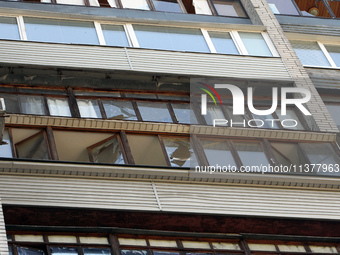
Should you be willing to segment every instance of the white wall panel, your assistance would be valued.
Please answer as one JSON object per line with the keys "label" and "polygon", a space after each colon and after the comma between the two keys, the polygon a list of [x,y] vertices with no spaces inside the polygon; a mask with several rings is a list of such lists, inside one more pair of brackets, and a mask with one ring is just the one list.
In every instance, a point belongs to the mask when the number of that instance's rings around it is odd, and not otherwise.
{"label": "white wall panel", "polygon": [[204,76],[225,77],[253,79],[290,80],[290,77],[285,66],[280,58],[262,57],[240,56],[217,54],[182,52],[154,50],[146,49],[109,47],[99,46],[75,45],[44,43],[17,41],[10,41],[0,40],[0,63],[5,64],[22,64],[43,66],[84,68],[111,70],[130,70],[143,72],[190,75],[197,76]]}
{"label": "white wall panel", "polygon": [[[0,192],[3,204],[53,206],[114,209],[139,210],[157,211],[161,210],[168,212],[202,213],[228,215],[263,216],[314,219],[340,219],[340,191],[329,191],[316,189],[312,190],[302,189],[251,187],[243,187],[227,185],[218,185],[160,182],[155,182],[155,190],[153,190],[151,182],[107,180],[78,178],[39,177],[12,175],[1,175],[0,182]],[[160,207],[158,203],[154,191],[157,191]]]}
{"label": "white wall panel", "polygon": [[8,255],[8,249],[6,233],[4,219],[3,215],[1,199],[0,200],[0,254],[3,255]]}

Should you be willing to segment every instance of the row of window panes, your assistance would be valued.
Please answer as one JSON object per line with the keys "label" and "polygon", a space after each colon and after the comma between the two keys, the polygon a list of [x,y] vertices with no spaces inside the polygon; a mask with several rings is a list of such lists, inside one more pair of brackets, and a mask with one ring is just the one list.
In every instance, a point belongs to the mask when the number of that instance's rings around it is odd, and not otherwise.
{"label": "row of window panes", "polygon": [[336,68],[340,68],[340,45],[323,44],[319,42],[313,41],[290,41],[296,53],[302,64],[306,66],[329,67]]}
{"label": "row of window panes", "polygon": [[[312,173],[322,175],[340,175],[339,170],[340,159],[338,148],[329,143],[284,142],[272,140],[239,140],[227,138],[214,138],[200,137],[193,143],[197,145],[194,151],[189,137],[160,135],[113,133],[101,133],[53,130],[53,136],[42,130],[11,128],[10,133],[6,130],[3,140],[8,143],[0,146],[1,157],[11,158],[15,152],[17,158],[88,162],[112,164],[130,164],[156,166],[187,167],[192,167],[208,165],[213,166],[226,166],[235,170],[243,167],[278,165],[291,167],[291,173],[308,174],[290,166],[303,166],[307,164],[321,164],[319,170]],[[51,139],[54,141],[55,147],[50,146]]]}
{"label": "row of window panes", "polygon": [[286,1],[278,0],[267,0],[270,7],[274,14],[292,15],[310,17],[336,18],[340,18],[340,5],[335,1],[321,0],[317,1],[311,0],[284,0]]}
{"label": "row of window panes", "polygon": [[[195,0],[191,1],[185,0],[122,0],[119,1],[115,0],[106,0],[102,1],[94,0],[89,0],[89,3],[85,0],[41,0],[40,3],[54,3],[59,4],[80,5],[99,6],[117,8],[125,8],[132,9],[149,10],[166,12],[183,13],[201,14],[208,15],[216,15],[236,17],[247,17],[246,13],[245,13],[239,0]],[[17,0],[17,1],[32,2],[32,0]],[[14,1],[16,0],[8,0],[10,1]]]}
{"label": "row of window panes", "polygon": [[[222,119],[233,120],[233,127],[251,127],[255,125],[260,128],[277,129],[285,129],[304,130],[303,119],[298,116],[294,109],[287,109],[287,114],[282,116],[279,107],[273,114],[262,116],[251,114],[247,109],[245,115],[241,115],[233,116],[231,106],[223,104],[223,108],[212,105],[208,105],[207,113],[204,117],[200,116],[200,110],[198,106],[193,107],[188,103],[182,102],[189,100],[189,97],[182,96],[147,94],[140,94],[124,93],[125,99],[122,99],[120,93],[93,93],[75,91],[77,109],[70,110],[69,97],[56,97],[53,94],[49,96],[20,95],[0,93],[0,97],[4,98],[7,113],[15,113],[56,116],[69,117],[77,117],[74,113],[79,111],[80,117],[85,118],[101,118],[113,120],[122,120],[143,121],[162,122],[188,124],[202,124],[213,125],[213,119]],[[293,119],[297,121],[296,127],[285,127],[280,124],[286,119]],[[43,90],[36,91],[32,90],[19,89],[19,91],[27,92],[44,93]],[[98,97],[98,99],[90,99],[82,98],[89,95]],[[163,102],[147,101],[150,100],[172,100],[168,102]],[[258,121],[252,121],[252,126],[247,125],[252,118]],[[46,93],[57,93],[57,91],[51,92],[47,90]],[[99,99],[105,95],[106,99]],[[176,99],[183,100],[176,102]]]}
{"label": "row of window panes", "polygon": [[330,103],[326,102],[325,104],[334,121],[340,131],[340,104],[332,103]]}
{"label": "row of window panes", "polygon": [[[288,253],[301,254],[307,253],[330,254],[339,254],[339,247],[335,244],[328,245],[315,243],[311,244],[299,243],[256,243],[251,241],[229,240],[201,241],[186,239],[183,240],[179,238],[173,239],[137,238],[112,236],[117,240],[116,242],[119,246],[122,255],[180,255],[185,249],[186,255],[193,254],[211,255],[214,254],[246,254],[242,247],[245,246],[249,248],[250,254],[258,254],[262,252],[270,254]],[[16,254],[21,255],[46,255],[45,249],[49,249],[50,254],[72,254],[76,255],[81,252],[85,255],[111,255],[110,239],[106,237],[94,237],[51,235],[46,236],[40,235],[8,235],[9,247],[10,255],[13,255],[13,249],[16,249]],[[29,247],[29,243],[33,243],[41,249]],[[48,240],[48,247],[45,247],[44,240]],[[25,247],[20,245],[20,243],[25,243]],[[55,245],[59,242],[59,246]]]}
{"label": "row of window panes", "polygon": [[[77,21],[27,17],[0,17],[0,39],[27,40],[32,41],[75,44],[108,45],[108,46],[135,47],[166,50],[214,53],[266,56],[277,56],[277,53],[273,47],[269,38],[266,33],[244,32],[235,32],[237,31],[225,32],[207,31],[202,29],[141,25],[133,25],[129,24],[121,25],[101,24],[88,21]],[[18,19],[23,20],[23,22],[16,23]]]}

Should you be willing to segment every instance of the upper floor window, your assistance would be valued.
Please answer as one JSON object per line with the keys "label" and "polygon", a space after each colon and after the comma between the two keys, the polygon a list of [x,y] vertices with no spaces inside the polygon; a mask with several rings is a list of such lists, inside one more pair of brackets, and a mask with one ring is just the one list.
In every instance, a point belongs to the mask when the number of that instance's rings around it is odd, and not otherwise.
{"label": "upper floor window", "polygon": [[303,65],[308,66],[325,67],[340,68],[340,45],[336,45],[324,44],[320,42],[312,41],[290,41],[298,57]]}
{"label": "upper floor window", "polygon": [[321,0],[313,1],[315,0],[284,0],[286,1],[278,0],[267,0],[268,3],[274,14],[292,15],[296,15],[308,17],[312,17],[335,18],[340,18],[340,6],[338,1]]}
{"label": "upper floor window", "polygon": [[[35,2],[59,4],[90,6],[96,6],[117,8],[121,8],[145,10],[180,13],[202,14],[207,15],[214,15],[236,17],[247,17],[247,16],[239,0],[18,0],[16,1],[31,2]],[[4,1],[14,1],[12,0],[1,0]]]}
{"label": "upper floor window", "polygon": [[19,17],[0,17],[0,35],[0,39],[9,39],[71,44],[103,45],[123,47],[131,47],[179,51],[217,53],[226,54],[235,54],[259,56],[279,56],[269,37],[265,32],[246,32],[215,30],[207,30],[203,28],[174,27],[164,26],[158,26],[135,24],[112,24],[87,21],[56,19],[29,17],[17,16]]}

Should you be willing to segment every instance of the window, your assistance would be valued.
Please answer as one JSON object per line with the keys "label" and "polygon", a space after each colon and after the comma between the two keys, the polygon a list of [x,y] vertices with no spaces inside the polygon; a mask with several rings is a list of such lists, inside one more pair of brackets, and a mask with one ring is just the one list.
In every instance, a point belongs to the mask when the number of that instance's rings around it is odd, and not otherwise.
{"label": "window", "polygon": [[71,111],[70,111],[68,99],[64,98],[47,98],[47,102],[49,110],[51,116],[60,116],[71,117]]}
{"label": "window", "polygon": [[187,167],[194,166],[198,165],[196,157],[194,152],[191,146],[190,141],[188,138],[169,137],[162,137],[162,140],[166,151],[167,157],[169,161],[171,166],[176,167]]}
{"label": "window", "polygon": [[[304,254],[316,253],[321,254],[339,254],[339,243],[329,242],[326,237],[324,243],[317,242],[306,237],[302,237],[307,241],[286,241],[282,240],[276,236],[270,236],[268,240],[263,240],[259,241],[244,239],[242,236],[238,238],[230,238],[226,237],[218,239],[199,237],[201,238],[185,237],[165,236],[161,234],[152,236],[140,235],[139,236],[122,234],[99,234],[103,236],[97,237],[98,233],[96,234],[90,233],[88,238],[82,235],[70,236],[57,235],[53,236],[42,233],[41,238],[49,241],[45,243],[37,240],[21,241],[16,240],[18,235],[14,233],[9,241],[9,249],[16,254],[21,255],[70,254],[79,255],[83,254],[102,255],[110,255],[117,251],[122,254],[131,255],[168,255],[191,254],[231,254],[235,255],[240,254],[281,254],[285,253]],[[75,241],[64,242],[73,237]],[[91,239],[91,242],[81,241],[85,239]],[[20,237],[30,236],[25,234]]]}
{"label": "window", "polygon": [[314,1],[312,0],[307,1],[299,0],[295,0],[295,1],[301,12],[303,16],[312,17],[323,17],[328,18],[335,17],[331,10],[331,9],[327,0]]}
{"label": "window", "polygon": [[308,66],[316,66],[325,67],[340,68],[340,45],[334,45],[324,44],[320,42],[300,41],[290,41],[302,64]]}
{"label": "window", "polygon": [[128,141],[132,154],[133,159],[136,165],[146,165],[163,166],[167,165],[163,152],[158,136],[150,135],[140,135],[128,134],[127,137]]}
{"label": "window", "polygon": [[107,100],[103,100],[103,104],[106,114],[107,119],[122,120],[137,120],[137,118],[134,107],[133,108],[132,102],[128,101],[119,101]]}
{"label": "window", "polygon": [[340,109],[340,105],[336,104],[334,104],[326,103],[326,106],[333,119],[337,126],[340,131],[340,113],[339,115]]}
{"label": "window", "polygon": [[182,13],[182,11],[181,7],[177,1],[178,0],[152,0],[154,6],[156,11],[170,12],[181,13]]}
{"label": "window", "polygon": [[172,119],[170,114],[168,108],[167,104],[163,103],[140,102],[139,102],[137,102],[138,108],[140,112],[143,121],[147,121],[166,122],[172,122]]}
{"label": "window", "polygon": [[242,162],[243,166],[250,166],[248,167],[254,166],[258,166],[263,165],[261,166],[266,166],[270,165],[270,164],[265,153],[264,152],[263,145],[259,142],[251,142],[233,141],[234,145]]}
{"label": "window", "polygon": [[19,28],[18,27],[16,18],[8,17],[0,17],[0,38],[3,39],[7,39],[20,40]]}
{"label": "window", "polygon": [[9,132],[6,128],[4,131],[2,141],[5,143],[0,144],[0,157],[8,158],[12,158],[13,156],[11,145],[11,142]]}
{"label": "window", "polygon": [[105,40],[106,45],[113,46],[120,46],[127,47],[129,46],[129,42],[128,40],[123,26],[113,25],[102,24],[101,26]]}
{"label": "window", "polygon": [[201,32],[199,29],[191,29],[183,28],[165,27],[147,26],[139,25],[134,25],[134,29],[141,48],[147,48],[169,50],[189,51],[196,52],[209,52],[209,49]]}
{"label": "window", "polygon": [[211,139],[202,139],[200,141],[206,157],[209,164],[211,165],[228,166],[235,167],[237,166],[231,151],[230,146],[226,141],[215,139],[217,140]]}
{"label": "window", "polygon": [[332,59],[337,67],[340,67],[340,45],[336,46],[334,45],[325,45],[326,48]]}
{"label": "window", "polygon": [[46,134],[44,131],[41,131],[15,144],[16,149],[18,157],[20,158],[33,159],[40,159],[47,160],[51,159],[51,155],[49,150],[49,146],[48,146]]}
{"label": "window", "polygon": [[237,0],[212,0],[213,3],[218,15],[226,16],[241,17],[246,17],[246,15],[239,1]]}
{"label": "window", "polygon": [[24,19],[27,36],[28,40],[35,41],[47,42],[77,44],[93,44],[98,45],[99,43],[95,28],[93,22],[62,20],[53,19],[37,18],[25,17]]}
{"label": "window", "polygon": [[209,32],[210,37],[213,43],[217,53],[230,54],[239,54],[239,52],[234,42],[229,33],[217,32]]}
{"label": "window", "polygon": [[291,43],[298,57],[303,65],[312,66],[330,66],[330,64],[319,46],[317,42],[297,41],[291,41]]}
{"label": "window", "polygon": [[102,117],[101,112],[99,106],[99,104],[97,100],[81,99],[77,99],[80,115],[83,118],[100,118]]}
{"label": "window", "polygon": [[274,14],[294,15],[299,15],[299,13],[296,8],[295,4],[292,2],[295,0],[284,0],[286,1],[278,0],[267,0],[270,7]]}
{"label": "window", "polygon": [[91,162],[98,163],[123,164],[125,164],[124,154],[122,151],[121,147],[121,142],[119,138],[120,137],[116,135],[112,137],[111,137],[93,145],[87,148]]}
{"label": "window", "polygon": [[150,10],[150,8],[148,4],[147,0],[121,0],[124,9],[125,8],[137,9],[146,10]]}
{"label": "window", "polygon": [[199,14],[212,15],[212,12],[208,2],[210,0],[193,0],[194,13]]}
{"label": "window", "polygon": [[262,35],[259,33],[239,32],[239,34],[241,38],[243,43],[247,50],[249,55],[272,56],[272,54],[269,48]]}

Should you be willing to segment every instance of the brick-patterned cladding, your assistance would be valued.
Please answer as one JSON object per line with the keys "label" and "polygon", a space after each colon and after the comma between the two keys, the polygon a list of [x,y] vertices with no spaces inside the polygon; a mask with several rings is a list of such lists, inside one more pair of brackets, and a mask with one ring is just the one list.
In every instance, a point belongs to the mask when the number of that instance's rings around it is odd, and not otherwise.
{"label": "brick-patterned cladding", "polygon": [[255,24],[266,26],[269,35],[288,70],[294,81],[296,87],[301,87],[309,89],[312,93],[312,97],[307,106],[312,114],[313,118],[306,118],[307,121],[312,129],[316,131],[331,132],[339,132],[339,131],[315,87],[303,66],[299,60],[293,48],[285,35],[283,30],[275,16],[271,10],[266,0],[241,0],[242,3],[254,25]]}

